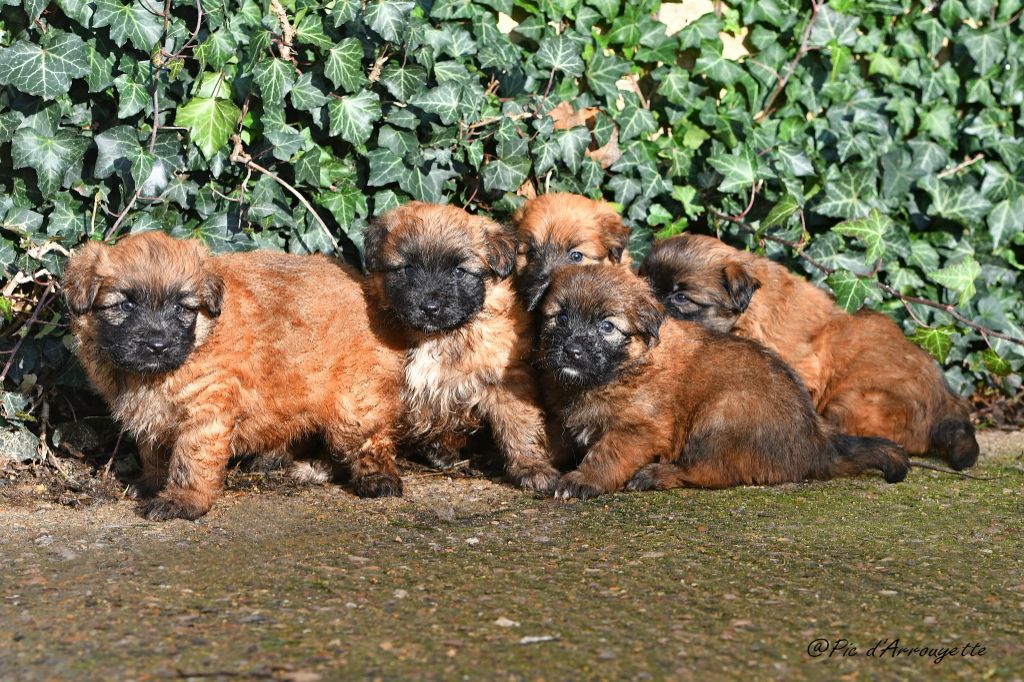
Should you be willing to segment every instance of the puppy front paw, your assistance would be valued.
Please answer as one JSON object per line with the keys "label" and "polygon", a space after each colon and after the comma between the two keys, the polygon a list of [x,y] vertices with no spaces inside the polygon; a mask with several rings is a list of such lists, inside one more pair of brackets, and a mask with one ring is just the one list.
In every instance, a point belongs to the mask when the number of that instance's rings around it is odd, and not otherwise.
{"label": "puppy front paw", "polygon": [[577,470],[568,473],[562,476],[555,489],[554,498],[559,499],[566,500],[574,498],[584,500],[590,499],[601,495],[606,491],[589,480]]}
{"label": "puppy front paw", "polygon": [[653,463],[645,466],[638,470],[631,480],[626,485],[626,490],[637,492],[663,489],[665,487],[662,483],[662,475],[665,465],[657,463]]}
{"label": "puppy front paw", "polygon": [[511,476],[521,488],[546,495],[551,493],[555,488],[559,480],[559,471],[549,464],[545,463],[521,468]]}
{"label": "puppy front paw", "polygon": [[139,507],[139,514],[150,521],[163,521],[178,518],[194,520],[206,514],[210,508],[209,504],[204,505],[195,500],[164,494],[143,503]]}
{"label": "puppy front paw", "polygon": [[360,497],[368,498],[387,497],[400,497],[403,493],[403,481],[397,474],[375,473],[352,479],[352,485],[355,493]]}

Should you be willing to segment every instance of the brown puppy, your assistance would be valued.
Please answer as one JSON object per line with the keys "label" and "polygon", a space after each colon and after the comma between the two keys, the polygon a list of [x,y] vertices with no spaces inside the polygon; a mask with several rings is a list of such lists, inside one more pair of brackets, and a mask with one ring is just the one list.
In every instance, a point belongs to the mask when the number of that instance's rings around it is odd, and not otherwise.
{"label": "brown puppy", "polygon": [[717,331],[730,332],[762,343],[778,353],[798,374],[809,390],[817,410],[846,433],[884,437],[897,442],[913,455],[931,455],[942,458],[957,470],[974,465],[979,451],[966,403],[953,394],[932,356],[909,341],[896,324],[884,315],[865,310],[851,316],[838,308],[828,294],[769,259],[735,249],[712,237],[689,234],[656,243],[640,269],[672,317],[699,322]]}
{"label": "brown puppy", "polygon": [[266,251],[211,257],[198,241],[179,241],[157,231],[128,237],[112,247],[93,242],[73,254],[63,279],[80,361],[92,383],[115,415],[138,440],[144,469],[140,494],[158,496],[142,504],[141,513],[149,519],[196,518],[206,513],[220,492],[230,456],[282,451],[305,436],[320,433],[331,451],[349,465],[354,490],[361,496],[401,495],[402,483],[394,463],[403,349],[380,335],[364,301],[360,275],[322,256],[302,257]]}
{"label": "brown puppy", "polygon": [[557,472],[549,461],[543,414],[531,365],[532,327],[530,317],[518,302],[509,279],[516,254],[516,236],[507,228],[454,207],[411,202],[386,214],[366,232],[364,253],[373,297],[392,325],[406,335],[408,348],[403,389],[409,444],[422,449],[437,464],[451,463],[469,434],[486,425],[505,459],[508,476],[523,487],[546,492],[557,480]]}
{"label": "brown puppy", "polygon": [[542,304],[540,360],[545,369],[544,384],[551,411],[560,418],[567,434],[585,454],[577,469],[565,475],[557,485],[556,496],[586,498],[628,487],[635,490],[690,486],[714,488],[850,476],[871,468],[880,469],[889,483],[904,479],[909,467],[905,452],[889,440],[844,436],[816,415],[806,391],[784,362],[755,342],[712,331],[696,323],[675,323],[662,326],[663,311],[644,281],[624,268],[607,265],[590,265],[557,271]]}
{"label": "brown puppy", "polygon": [[606,202],[593,200],[580,195],[561,193],[552,193],[539,196],[526,202],[514,215],[519,243],[515,278],[517,289],[528,310],[534,310],[545,292],[554,269],[565,265],[575,265],[606,262],[630,265],[630,259],[627,250],[629,232],[618,213]]}

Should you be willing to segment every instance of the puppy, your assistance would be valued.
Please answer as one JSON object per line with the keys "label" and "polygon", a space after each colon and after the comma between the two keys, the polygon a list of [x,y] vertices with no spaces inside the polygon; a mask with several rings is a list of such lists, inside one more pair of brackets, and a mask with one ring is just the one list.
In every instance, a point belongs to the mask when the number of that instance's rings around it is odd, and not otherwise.
{"label": "puppy", "polygon": [[509,276],[515,263],[516,241],[512,230],[454,207],[411,202],[388,213],[370,227],[364,237],[364,258],[369,275],[371,296],[392,325],[406,336],[408,350],[402,392],[407,419],[407,441],[411,446],[426,450],[433,462],[444,464],[457,456],[468,435],[482,427],[489,427],[505,461],[508,476],[523,487],[548,492],[559,477],[548,458],[543,414],[530,361],[532,341],[532,320],[516,299]]}
{"label": "puppy", "polygon": [[899,327],[886,316],[865,309],[852,316],[839,309],[829,295],[771,260],[735,249],[712,237],[689,234],[656,243],[639,271],[646,277],[671,316],[762,342],[781,356],[803,380],[819,413],[846,433],[884,437],[900,444],[912,455],[932,455],[945,460],[957,471],[975,464],[979,451],[966,403],[953,393],[932,356],[906,339]]}
{"label": "puppy", "polygon": [[695,323],[662,324],[664,312],[645,282],[624,268],[607,265],[590,265],[557,271],[542,304],[539,360],[545,369],[544,386],[551,411],[560,418],[567,435],[585,455],[576,469],[564,475],[556,487],[556,498],[586,498],[622,489],[644,490],[686,486],[714,488],[850,476],[872,468],[881,470],[889,483],[902,480],[910,467],[905,453],[895,444],[882,439],[844,436],[814,413],[809,397],[797,378],[774,354],[754,342],[713,331]]}
{"label": "puppy", "polygon": [[607,262],[630,265],[627,249],[629,231],[618,214],[608,203],[573,194],[552,193],[539,196],[526,202],[514,215],[519,243],[515,280],[517,289],[528,310],[534,310],[544,294],[554,270],[560,266]]}
{"label": "puppy", "polygon": [[266,251],[212,257],[198,241],[178,241],[158,231],[128,237],[112,247],[92,242],[70,258],[63,281],[80,361],[88,376],[113,413],[138,440],[143,466],[140,494],[156,497],[142,504],[141,513],[149,519],[196,518],[207,512],[222,488],[226,464],[233,455],[276,453],[312,434],[321,434],[332,453],[349,465],[354,492],[367,497],[400,495],[403,487],[394,462],[403,354],[401,347],[380,332],[365,303],[360,275],[322,256],[304,257]]}

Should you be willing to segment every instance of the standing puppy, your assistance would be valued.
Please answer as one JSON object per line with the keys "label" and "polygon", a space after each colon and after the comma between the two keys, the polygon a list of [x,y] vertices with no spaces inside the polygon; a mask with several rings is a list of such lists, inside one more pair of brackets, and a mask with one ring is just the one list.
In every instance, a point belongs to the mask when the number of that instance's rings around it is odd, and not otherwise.
{"label": "standing puppy", "polygon": [[542,304],[540,360],[546,371],[544,382],[550,409],[585,455],[576,470],[561,477],[555,496],[588,498],[624,488],[641,490],[688,486],[715,488],[850,476],[872,468],[881,470],[889,483],[903,480],[909,468],[906,454],[895,444],[882,439],[844,436],[819,418],[799,380],[774,354],[754,342],[715,332],[693,323],[662,325],[663,312],[645,282],[624,268],[606,265],[591,265],[557,271]]}
{"label": "standing puppy", "polygon": [[951,391],[933,357],[906,339],[899,327],[886,316],[865,309],[852,316],[839,309],[829,295],[770,259],[737,250],[710,236],[687,234],[656,243],[640,269],[671,316],[758,341],[777,352],[801,376],[819,413],[846,433],[884,437],[897,442],[912,454],[940,456],[958,471],[975,463],[979,450],[966,404]]}
{"label": "standing puppy", "polygon": [[552,193],[539,196],[526,202],[514,215],[519,243],[515,280],[518,291],[528,310],[534,310],[542,297],[556,268],[566,265],[578,265],[604,262],[629,265],[630,261],[626,249],[630,233],[619,215],[607,202],[593,200],[580,195],[561,193]]}
{"label": "standing puppy", "polygon": [[334,454],[348,465],[356,494],[371,497],[402,494],[394,457],[402,361],[401,347],[382,336],[366,307],[359,275],[322,256],[303,257],[265,251],[211,257],[199,242],[177,240],[157,231],[125,238],[113,247],[92,242],[70,257],[63,283],[72,316],[78,356],[91,382],[114,414],[138,440],[143,465],[142,496],[157,496],[141,505],[141,513],[149,519],[196,518],[206,513],[221,490],[230,456],[283,451],[306,435],[321,434]]}
{"label": "standing puppy", "polygon": [[430,458],[441,465],[454,459],[469,433],[488,425],[505,460],[508,477],[524,487],[541,491],[550,490],[558,476],[548,457],[544,421],[530,360],[532,341],[531,318],[517,300],[510,281],[516,250],[515,234],[502,226],[454,207],[411,202],[386,214],[366,232],[364,253],[373,298],[394,326],[406,335],[408,349],[402,393],[407,414],[408,444],[425,449]]}

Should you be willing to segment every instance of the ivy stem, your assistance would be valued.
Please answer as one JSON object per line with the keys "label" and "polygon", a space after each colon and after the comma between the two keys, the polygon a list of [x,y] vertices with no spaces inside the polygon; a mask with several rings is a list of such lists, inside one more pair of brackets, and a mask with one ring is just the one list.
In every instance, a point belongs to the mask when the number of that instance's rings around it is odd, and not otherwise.
{"label": "ivy stem", "polygon": [[776,100],[785,88],[800,62],[809,50],[808,43],[812,29],[819,16],[821,5],[817,0],[811,0],[812,12],[804,31],[795,57],[790,63],[786,71],[769,95],[761,112],[754,117],[755,122],[760,122],[769,116]]}
{"label": "ivy stem", "polygon": [[244,149],[239,135],[235,134],[231,136],[233,147],[230,157],[231,162],[242,164],[249,169],[254,170],[268,176],[296,197],[304,207],[308,210],[331,243],[335,253],[340,255],[342,251],[337,241],[326,224],[308,200],[293,186],[271,171],[254,162],[251,156]]}
{"label": "ivy stem", "polygon": [[282,39],[278,46],[280,57],[286,61],[291,61],[291,48],[294,37],[294,29],[290,23],[285,9],[278,0],[270,0],[270,9],[277,19],[282,31]]}

